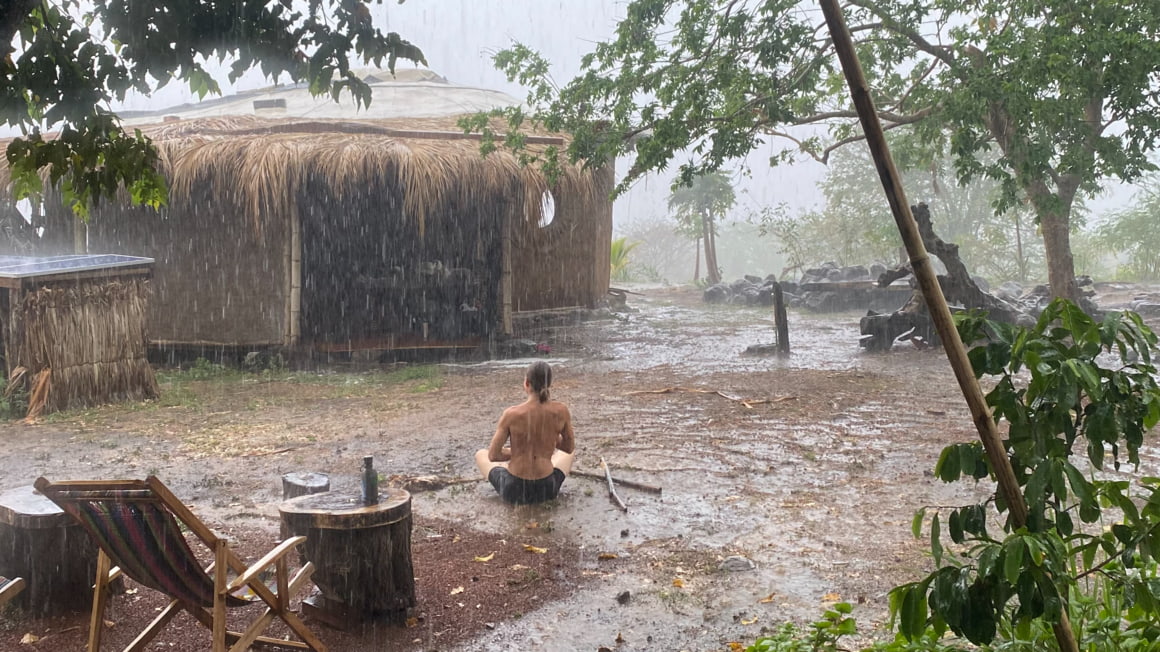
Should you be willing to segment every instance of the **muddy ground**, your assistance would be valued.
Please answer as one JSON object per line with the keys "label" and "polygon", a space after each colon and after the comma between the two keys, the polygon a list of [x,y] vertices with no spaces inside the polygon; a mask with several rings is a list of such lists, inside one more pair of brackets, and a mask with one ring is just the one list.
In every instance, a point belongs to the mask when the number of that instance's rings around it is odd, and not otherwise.
{"label": "muddy ground", "polygon": [[[930,561],[910,532],[911,517],[920,506],[972,503],[980,488],[939,483],[929,473],[942,446],[974,437],[969,417],[943,354],[904,347],[883,355],[858,352],[857,314],[822,316],[790,314],[792,354],[788,359],[740,356],[746,345],[773,341],[770,314],[756,309],[704,306],[693,289],[649,289],[629,302],[640,311],[623,319],[540,329],[532,336],[550,345],[555,374],[552,396],[571,405],[582,470],[597,471],[602,456],[617,476],[661,486],[661,496],[622,487],[628,513],[611,504],[602,480],[570,477],[560,499],[548,505],[512,508],[501,503],[487,483],[466,483],[414,494],[416,548],[441,527],[465,532],[462,557],[504,551],[506,568],[545,584],[486,617],[459,617],[462,631],[440,630],[440,613],[475,610],[522,590],[509,576],[485,588],[469,562],[439,565],[447,550],[425,556],[424,568],[444,571],[438,591],[420,574],[420,607],[426,624],[405,635],[347,637],[320,628],[335,650],[382,649],[384,640],[405,649],[514,650],[519,649],[722,650],[786,621],[808,622],[833,600],[850,601],[865,630],[884,622],[889,588],[929,571]],[[504,406],[520,401],[524,360],[463,362],[385,373],[354,364],[315,373],[257,375],[192,373],[164,375],[162,400],[51,416],[34,425],[1,425],[0,490],[31,483],[39,474],[56,479],[157,475],[221,531],[277,535],[281,474],[304,470],[327,472],[336,489],[355,490],[360,457],[372,453],[385,475],[472,477],[472,452],[485,445]],[[524,543],[548,550],[549,569],[532,578],[507,548],[526,555]],[[720,570],[722,558],[741,555],[757,564],[753,571]],[[10,632],[52,624],[8,622]],[[441,592],[449,585],[466,587],[454,600]]]}

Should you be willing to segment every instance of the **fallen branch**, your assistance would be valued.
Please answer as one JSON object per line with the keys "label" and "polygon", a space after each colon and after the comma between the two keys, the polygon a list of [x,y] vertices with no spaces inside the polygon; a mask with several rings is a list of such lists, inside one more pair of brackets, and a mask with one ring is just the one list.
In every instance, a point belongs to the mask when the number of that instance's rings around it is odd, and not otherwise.
{"label": "fallen branch", "polygon": [[608,287],[609,292],[615,292],[634,295],[639,296],[644,296],[643,293],[633,291],[622,288],[612,287]]}
{"label": "fallen branch", "polygon": [[727,394],[719,390],[712,390],[674,386],[655,390],[639,390],[626,393],[626,395],[659,394],[664,394],[680,392],[707,394],[714,394],[724,398],[741,404],[746,408],[751,409],[756,405],[781,403],[780,402],[797,399],[797,396],[784,396],[771,399],[770,398],[760,399],[744,398]]}
{"label": "fallen branch", "polygon": [[[622,486],[639,490],[658,495],[662,493],[662,487],[644,483],[617,478],[613,478],[615,483]],[[572,469],[571,475],[575,476],[592,478],[597,479],[605,479],[605,474],[590,472],[576,469]]]}
{"label": "fallen branch", "polygon": [[392,475],[387,478],[388,485],[401,488],[410,492],[427,491],[435,491],[449,486],[479,482],[485,479],[481,477],[459,478],[447,478],[434,475],[414,476]]}
{"label": "fallen branch", "polygon": [[261,451],[253,452],[241,455],[242,458],[249,458],[280,454],[308,447],[310,445],[304,445],[302,446],[290,447],[269,451]]}
{"label": "fallen branch", "polygon": [[602,468],[604,469],[610,498],[615,501],[615,502],[622,511],[627,512],[628,510],[627,506],[616,492],[613,483],[613,479],[610,470],[610,468],[601,456],[600,460]]}

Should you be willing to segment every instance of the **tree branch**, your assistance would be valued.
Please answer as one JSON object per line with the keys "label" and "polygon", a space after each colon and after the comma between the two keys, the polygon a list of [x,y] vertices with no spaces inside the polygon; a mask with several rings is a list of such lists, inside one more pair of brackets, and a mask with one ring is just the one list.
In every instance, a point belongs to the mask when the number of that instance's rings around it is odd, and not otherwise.
{"label": "tree branch", "polygon": [[[769,130],[762,133],[786,139],[797,144],[800,149],[816,161],[824,165],[828,165],[828,159],[831,153],[840,148],[851,143],[865,140],[865,134],[861,133],[838,140],[825,148],[820,155],[808,148],[803,141],[783,131]],[[897,123],[884,126],[882,131],[888,131],[911,123]]]}
{"label": "tree branch", "polygon": [[948,47],[933,44],[915,30],[903,26],[889,16],[883,15],[876,6],[863,0],[848,0],[850,4],[861,8],[880,18],[885,28],[910,40],[919,50],[939,59],[952,68],[956,66],[957,62]]}
{"label": "tree branch", "polygon": [[[892,123],[888,128],[892,128],[897,126],[916,123],[932,114],[936,107],[930,106],[908,115],[889,111],[878,111],[879,119]],[[798,126],[816,123],[834,119],[855,119],[859,117],[856,111],[850,110],[839,110],[835,111],[823,112],[797,119],[791,124]]]}
{"label": "tree branch", "polygon": [[930,64],[920,77],[913,82],[901,95],[898,100],[893,103],[889,106],[883,108],[886,110],[899,110],[915,89],[938,67],[939,60],[932,60]]}
{"label": "tree branch", "polygon": [[6,0],[0,4],[0,59],[15,51],[12,42],[20,28],[24,23],[28,16],[41,0]]}

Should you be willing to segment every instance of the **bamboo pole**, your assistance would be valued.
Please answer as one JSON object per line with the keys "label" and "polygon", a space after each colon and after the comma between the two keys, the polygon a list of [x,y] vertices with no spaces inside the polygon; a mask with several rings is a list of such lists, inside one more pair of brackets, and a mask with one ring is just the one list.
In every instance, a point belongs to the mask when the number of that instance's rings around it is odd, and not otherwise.
{"label": "bamboo pole", "polygon": [[295,347],[299,344],[301,324],[302,264],[301,221],[298,211],[293,211],[290,221],[291,232],[290,237],[290,267],[291,277],[289,303],[290,307],[290,317],[288,327],[290,346]]}
{"label": "bamboo pole", "polygon": [[293,289],[292,236],[288,234],[283,238],[283,249],[282,256],[284,267],[284,286],[285,290],[283,310],[283,322],[282,346],[288,349],[292,344],[292,337],[291,322],[293,313],[292,302]]}
{"label": "bamboo pole", "polygon": [[513,298],[512,257],[513,253],[512,240],[513,219],[512,219],[511,203],[503,203],[501,237],[501,266],[500,293],[502,309],[501,318],[502,335],[509,336],[513,335]]}
{"label": "bamboo pole", "polygon": [[[837,0],[819,0],[857,111],[882,184],[928,310],[970,411],[975,425],[1014,525],[1019,528],[1026,524],[1028,511],[996,425],[971,366],[966,349],[957,332],[930,259],[923,242],[885,138],[868,86]],[[1078,646],[1065,608],[1053,629],[1062,652],[1078,652]]]}

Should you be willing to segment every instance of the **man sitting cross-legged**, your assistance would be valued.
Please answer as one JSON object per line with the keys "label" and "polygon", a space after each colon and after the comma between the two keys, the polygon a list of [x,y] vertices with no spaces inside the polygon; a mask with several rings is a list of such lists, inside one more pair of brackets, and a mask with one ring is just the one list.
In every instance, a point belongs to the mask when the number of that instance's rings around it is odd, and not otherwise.
{"label": "man sitting cross-legged", "polygon": [[516,504],[539,503],[556,497],[573,463],[575,444],[569,409],[563,403],[550,400],[551,368],[546,362],[538,361],[529,366],[524,381],[524,389],[528,396],[525,402],[506,409],[501,417],[488,449],[477,451],[475,458],[478,468],[505,501]]}

